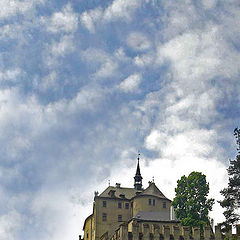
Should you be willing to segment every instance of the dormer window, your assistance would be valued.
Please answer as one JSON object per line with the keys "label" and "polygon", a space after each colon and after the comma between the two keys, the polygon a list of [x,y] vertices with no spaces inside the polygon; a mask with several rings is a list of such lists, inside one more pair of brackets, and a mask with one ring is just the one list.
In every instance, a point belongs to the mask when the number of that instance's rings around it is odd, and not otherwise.
{"label": "dormer window", "polygon": [[120,194],[120,196],[119,194],[120,198],[125,198],[125,194]]}
{"label": "dormer window", "polygon": [[108,194],[110,197],[115,197],[115,190],[110,190]]}

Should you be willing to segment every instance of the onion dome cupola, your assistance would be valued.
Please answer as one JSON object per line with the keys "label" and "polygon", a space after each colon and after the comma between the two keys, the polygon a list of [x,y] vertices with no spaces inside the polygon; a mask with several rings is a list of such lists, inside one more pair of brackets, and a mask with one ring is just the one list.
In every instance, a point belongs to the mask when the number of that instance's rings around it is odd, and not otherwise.
{"label": "onion dome cupola", "polygon": [[134,188],[137,190],[142,190],[142,179],[143,179],[141,175],[139,163],[139,158],[140,154],[138,154],[138,156],[137,160],[138,160],[136,173],[134,179]]}

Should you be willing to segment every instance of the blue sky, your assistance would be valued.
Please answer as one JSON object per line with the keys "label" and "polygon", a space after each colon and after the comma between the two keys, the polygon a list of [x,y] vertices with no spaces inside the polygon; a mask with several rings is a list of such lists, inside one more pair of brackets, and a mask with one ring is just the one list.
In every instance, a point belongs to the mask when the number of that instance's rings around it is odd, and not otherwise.
{"label": "blue sky", "polygon": [[[1,0],[0,5],[0,154],[0,240],[13,240],[39,239],[44,240],[67,239],[76,239],[81,232],[84,219],[91,213],[94,190],[103,191],[110,179],[112,185],[119,181],[124,186],[132,186],[136,164],[137,150],[141,151],[141,167],[145,188],[154,175],[156,184],[169,198],[173,198],[177,179],[193,171],[201,171],[207,175],[211,190],[210,195],[217,200],[221,199],[219,192],[227,183],[227,174],[228,158],[234,158],[236,151],[233,129],[239,125],[240,90],[239,86],[240,66],[240,6],[237,1],[207,0],[196,1],[130,0],[49,1],[43,0]],[[216,223],[223,220],[220,206],[216,203],[211,214]]]}

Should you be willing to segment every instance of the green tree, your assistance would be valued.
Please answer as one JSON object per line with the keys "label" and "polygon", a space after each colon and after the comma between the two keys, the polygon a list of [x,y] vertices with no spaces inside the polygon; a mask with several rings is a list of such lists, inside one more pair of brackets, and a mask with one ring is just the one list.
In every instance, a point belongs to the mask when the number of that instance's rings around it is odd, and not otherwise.
{"label": "green tree", "polygon": [[240,129],[236,128],[234,131],[234,134],[236,138],[237,145],[237,149],[238,153],[235,160],[230,160],[230,164],[227,170],[228,172],[229,178],[228,187],[223,189],[221,193],[224,197],[223,201],[219,201],[220,205],[224,208],[225,208],[224,215],[226,220],[222,224],[226,229],[227,230],[230,225],[236,225],[240,219],[239,211],[240,207]]}
{"label": "green tree", "polygon": [[182,176],[180,180],[177,181],[177,188],[174,189],[176,194],[172,204],[174,208],[176,216],[181,222],[182,225],[187,226],[198,226],[202,227],[205,224],[209,224],[209,220],[208,215],[209,211],[211,211],[214,203],[214,199],[207,199],[209,191],[209,185],[206,180],[206,176],[200,172],[192,172],[188,177]]}

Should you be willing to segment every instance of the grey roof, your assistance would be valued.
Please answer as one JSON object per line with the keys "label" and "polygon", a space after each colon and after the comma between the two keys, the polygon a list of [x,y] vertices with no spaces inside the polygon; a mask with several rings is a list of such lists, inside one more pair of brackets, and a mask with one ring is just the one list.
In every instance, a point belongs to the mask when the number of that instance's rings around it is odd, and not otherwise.
{"label": "grey roof", "polygon": [[148,195],[155,196],[160,198],[167,199],[164,195],[157,187],[154,182],[151,182],[149,186],[140,194],[137,196]]}
{"label": "grey roof", "polygon": [[[128,188],[117,186],[119,187],[110,186],[105,189],[98,197],[104,197],[106,198],[113,197],[110,193],[111,191],[113,192],[114,190],[114,197],[119,198],[125,199],[124,198],[124,197],[120,195],[124,195],[126,199],[130,199],[134,197],[143,196],[153,196],[171,201],[167,198],[164,195],[157,187],[154,182],[150,182],[149,186],[144,190],[138,190],[134,188]],[[137,193],[139,194],[136,194]]]}
{"label": "grey roof", "polygon": [[111,190],[115,191],[115,197],[120,198],[124,198],[119,195],[125,195],[126,200],[127,199],[130,199],[136,195],[137,194],[135,193],[140,191],[133,188],[129,188],[117,187],[110,186],[102,192],[99,196],[100,197],[110,197],[109,193]]}
{"label": "grey roof", "polygon": [[168,212],[157,212],[143,211],[139,211],[133,218],[133,219],[145,221],[173,221],[170,218],[170,213]]}

